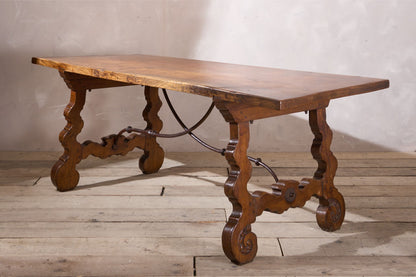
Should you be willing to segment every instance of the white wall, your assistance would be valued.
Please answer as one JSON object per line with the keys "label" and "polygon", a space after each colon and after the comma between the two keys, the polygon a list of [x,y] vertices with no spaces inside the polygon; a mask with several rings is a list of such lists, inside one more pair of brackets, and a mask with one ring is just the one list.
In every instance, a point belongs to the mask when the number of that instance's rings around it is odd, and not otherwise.
{"label": "white wall", "polygon": [[[390,79],[392,88],[382,91],[333,101],[328,110],[328,120],[335,133],[333,146],[335,151],[382,151],[388,149],[406,151],[416,151],[416,16],[416,0],[226,0],[206,1],[202,0],[102,1],[22,1],[0,0],[0,142],[0,150],[61,150],[57,135],[66,123],[61,114],[68,101],[68,90],[55,70],[29,64],[32,56],[92,55],[141,53],[312,71],[377,77]],[[93,91],[88,96],[83,114],[85,126],[79,140],[94,139],[116,132],[128,125],[143,127],[141,111],[145,104],[141,86]],[[252,151],[307,151],[312,140],[305,114],[256,121],[252,126]],[[211,102],[208,98],[174,93],[173,100],[186,122],[191,124]],[[227,144],[228,127],[216,111],[213,116],[196,132],[221,148]],[[204,150],[187,138],[160,141],[168,151],[197,151]],[[161,113],[165,132],[173,132],[180,129],[165,107]]]}

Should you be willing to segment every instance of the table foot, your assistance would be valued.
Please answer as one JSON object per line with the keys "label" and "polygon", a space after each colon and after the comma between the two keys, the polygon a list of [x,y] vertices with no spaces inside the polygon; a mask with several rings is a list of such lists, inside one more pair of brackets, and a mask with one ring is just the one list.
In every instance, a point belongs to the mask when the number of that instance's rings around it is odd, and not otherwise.
{"label": "table foot", "polygon": [[51,178],[52,182],[57,189],[57,190],[62,192],[67,191],[74,189],[77,185],[80,177],[79,172],[75,168],[75,167],[72,163],[67,161],[62,161],[61,159],[56,162],[51,171]]}
{"label": "table foot", "polygon": [[338,230],[341,226],[343,222],[345,214],[345,203],[342,195],[335,189],[331,194],[331,195],[326,198],[320,197],[320,204],[316,212],[316,216],[317,222],[319,226],[322,230],[330,232]]}
{"label": "table foot", "polygon": [[240,265],[251,262],[255,257],[257,253],[257,238],[256,234],[252,232],[250,224],[246,225],[242,223],[240,223],[245,221],[243,217],[242,217],[235,221],[230,218],[224,228],[222,236],[222,243],[224,252],[227,257],[234,263]]}
{"label": "table foot", "polygon": [[322,230],[331,232],[339,229],[343,222],[345,214],[345,203],[343,197],[334,186],[334,179],[337,168],[337,160],[330,149],[330,145],[332,140],[332,132],[326,121],[326,112],[324,108],[320,109],[309,111],[309,123],[312,131],[315,137],[311,149],[312,156],[318,162],[318,168],[314,175],[314,179],[321,181],[321,190],[318,196],[320,204],[317,210],[316,215],[318,224]]}

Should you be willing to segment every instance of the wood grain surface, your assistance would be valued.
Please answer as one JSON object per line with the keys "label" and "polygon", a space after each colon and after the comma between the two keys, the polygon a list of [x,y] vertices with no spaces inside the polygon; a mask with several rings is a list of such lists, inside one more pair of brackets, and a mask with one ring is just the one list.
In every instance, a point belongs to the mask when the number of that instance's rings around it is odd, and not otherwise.
{"label": "wood grain surface", "polygon": [[32,58],[32,63],[54,68],[63,71],[125,83],[143,85],[219,98],[220,100],[241,103],[270,108],[278,110],[295,109],[300,106],[308,105],[308,109],[318,109],[318,104],[331,99],[383,89],[389,86],[389,80],[361,77],[318,73],[222,63],[167,57],[140,55],[125,55],[123,56],[94,56],[74,57]]}

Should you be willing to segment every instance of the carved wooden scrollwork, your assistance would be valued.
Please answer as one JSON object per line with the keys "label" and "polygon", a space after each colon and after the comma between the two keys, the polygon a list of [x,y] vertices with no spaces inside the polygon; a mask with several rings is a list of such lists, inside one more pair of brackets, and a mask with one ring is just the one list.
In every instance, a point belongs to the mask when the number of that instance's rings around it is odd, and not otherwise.
{"label": "carved wooden scrollwork", "polygon": [[345,203],[343,197],[334,186],[334,179],[337,167],[337,161],[330,148],[333,134],[326,121],[326,113],[325,109],[310,110],[309,117],[309,123],[312,131],[315,136],[311,149],[311,153],[318,164],[318,168],[314,175],[314,179],[321,181],[321,190],[318,196],[320,204],[317,210],[316,216],[318,224],[324,231],[334,231],[339,229],[343,222],[345,214]]}
{"label": "carved wooden scrollwork", "polygon": [[113,155],[125,155],[129,152],[136,148],[144,149],[145,145],[145,136],[143,135],[132,134],[127,137],[122,135],[118,136],[114,134],[101,138],[102,142],[100,143],[89,141],[89,140],[82,143],[82,159],[84,159],[91,155],[98,157],[102,159],[106,158]]}
{"label": "carved wooden scrollwork", "polygon": [[256,207],[256,214],[260,215],[263,211],[267,211],[280,214],[284,212],[290,208],[303,207],[308,200],[319,192],[320,188],[320,183],[312,179],[305,178],[300,182],[293,180],[281,180],[277,183],[271,185],[272,193],[268,193],[263,191],[254,191],[252,194],[255,199]]}
{"label": "carved wooden scrollwork", "polygon": [[[132,134],[128,136],[118,135],[113,134],[102,138],[100,143],[90,141],[86,141],[81,144],[77,141],[77,135],[81,132],[83,125],[83,121],[80,114],[85,103],[86,93],[87,89],[129,85],[124,83],[85,76],[67,72],[60,72],[66,83],[71,90],[71,95],[70,100],[65,109],[64,114],[67,124],[60,134],[59,138],[61,143],[64,148],[64,153],[52,168],[51,177],[53,183],[59,191],[65,191],[73,189],[79,183],[79,174],[75,166],[82,160],[92,155],[103,159],[113,155],[125,155],[136,147],[144,150],[144,153],[139,162],[140,167],[144,173],[152,173],[158,171],[163,162],[164,156],[164,152],[157,142],[155,137],[139,134]],[[143,112],[143,116],[147,124],[147,128],[159,132],[163,124],[157,114],[161,105],[157,88],[145,87],[145,93],[147,104]]]}
{"label": "carved wooden scrollwork", "polygon": [[[139,167],[143,173],[148,174],[156,172],[159,170],[163,163],[164,157],[164,151],[156,141],[156,137],[148,135],[145,135],[145,144],[143,148],[144,152],[139,161]],[[158,113],[162,105],[161,101],[158,94],[158,88],[150,87],[145,87],[145,96],[147,104],[143,112],[143,118],[147,123],[146,130],[152,130],[158,133],[160,132],[163,126],[163,123],[159,117]]]}
{"label": "carved wooden scrollwork", "polygon": [[243,264],[251,261],[255,256],[257,252],[257,237],[251,230],[250,224],[254,222],[256,218],[253,199],[247,189],[247,183],[250,179],[252,166],[248,159],[246,154],[249,141],[249,122],[241,123],[230,123],[230,141],[225,152],[225,156],[230,166],[230,171],[229,176],[225,184],[224,189],[226,195],[229,199],[233,206],[233,211],[223,231],[222,238],[224,251],[229,259],[238,264]]}
{"label": "carved wooden scrollwork", "polygon": [[71,91],[70,100],[64,111],[64,116],[67,122],[67,124],[61,132],[59,136],[59,140],[64,148],[64,153],[54,165],[51,171],[51,179],[53,183],[59,191],[64,191],[73,189],[78,184],[79,178],[79,174],[76,168],[76,164],[80,162],[82,158],[82,148],[76,139],[78,134],[81,132],[83,125],[83,121],[80,115],[80,113],[85,103],[86,92],[84,89],[79,91]]}
{"label": "carved wooden scrollwork", "polygon": [[331,192],[331,196],[327,199],[323,198],[322,201],[320,198],[320,204],[316,211],[316,215],[318,224],[322,230],[330,232],[338,230],[341,226],[343,222],[345,214],[345,203],[342,195],[336,190]]}
{"label": "carved wooden scrollwork", "polygon": [[249,121],[239,121],[238,119],[248,119],[250,115],[241,116],[237,105],[225,102],[217,101],[216,106],[230,125],[230,140],[225,153],[226,158],[230,166],[229,175],[224,187],[225,193],[232,204],[233,211],[229,218],[223,231],[223,249],[228,258],[236,264],[242,264],[252,261],[257,251],[257,237],[251,230],[251,224],[255,222],[256,217],[267,211],[280,214],[290,208],[301,207],[313,196],[319,197],[320,203],[316,215],[319,226],[324,230],[329,231],[337,230],[343,222],[345,211],[345,204],[342,196],[333,185],[333,180],[337,166],[336,159],[330,150],[330,145],[332,138],[332,133],[326,122],[325,113],[325,108],[310,111],[310,125],[315,137],[311,150],[313,157],[319,164],[313,178],[305,178],[300,181],[290,180],[280,180],[271,186],[273,192],[255,191],[251,193],[247,190],[247,184],[251,176],[251,166],[247,157],[247,153],[249,138]]}

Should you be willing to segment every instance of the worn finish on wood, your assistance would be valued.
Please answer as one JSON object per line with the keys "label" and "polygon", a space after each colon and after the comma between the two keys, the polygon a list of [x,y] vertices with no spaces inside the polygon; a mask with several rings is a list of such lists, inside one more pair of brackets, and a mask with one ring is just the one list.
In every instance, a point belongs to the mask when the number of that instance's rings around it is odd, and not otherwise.
{"label": "worn finish on wood", "polygon": [[314,109],[323,108],[327,107],[329,103],[329,99],[317,101],[313,106],[309,103],[303,103],[298,106],[282,110],[279,110],[251,105],[247,104],[231,103],[226,104],[227,108],[233,116],[235,120],[240,122],[245,121],[261,119],[271,117],[289,114],[298,112],[307,111],[313,108]]}
{"label": "worn finish on wood", "polygon": [[[52,168],[51,177],[53,183],[59,191],[67,191],[76,187],[79,181],[79,174],[75,167],[82,159],[86,159],[90,154],[103,159],[113,155],[125,155],[136,147],[145,151],[139,162],[140,169],[145,173],[153,173],[159,170],[163,162],[164,152],[157,142],[155,137],[139,134],[132,134],[126,137],[122,135],[117,135],[113,134],[103,138],[101,143],[86,141],[81,144],[77,140],[77,135],[81,132],[83,125],[83,121],[80,114],[85,103],[86,93],[86,88],[99,88],[124,85],[117,82],[88,77],[83,77],[77,74],[61,72],[61,75],[68,86],[71,90],[71,96],[70,101],[65,110],[64,114],[67,124],[60,134],[59,138],[64,148],[64,153]],[[152,129],[158,132],[162,129],[162,122],[157,115],[161,105],[161,102],[158,96],[157,88],[145,87],[145,93],[147,104],[143,112],[143,116],[147,123],[147,129]]]}
{"label": "worn finish on wood", "polygon": [[[156,134],[160,132],[163,124],[157,114],[161,106],[158,91],[158,87],[212,97],[214,103],[230,126],[230,139],[227,147],[222,152],[231,168],[224,186],[225,193],[232,204],[233,210],[224,228],[222,236],[223,249],[227,257],[237,264],[244,264],[253,260],[257,252],[257,237],[251,230],[251,225],[263,211],[282,213],[290,208],[301,207],[313,196],[319,197],[319,204],[316,214],[317,223],[324,231],[334,231],[340,228],[345,216],[345,205],[343,197],[335,187],[333,182],[338,162],[330,150],[332,133],[326,122],[325,110],[331,99],[387,88],[390,81],[380,79],[306,72],[209,62],[163,57],[139,55],[128,56],[107,56],[48,58],[32,58],[33,63],[58,69],[71,91],[71,99],[64,114],[68,124],[61,133],[60,140],[65,150],[64,154],[53,167],[51,177],[54,184],[60,191],[70,190],[76,186],[80,177],[75,165],[90,155],[104,158],[114,155],[125,155],[135,147],[145,150],[139,161],[139,166],[143,173],[153,173],[158,171],[162,165],[164,157],[164,151],[156,141]],[[304,178],[300,181],[290,180],[280,180],[271,185],[272,192],[256,191],[251,193],[246,189],[253,170],[246,152],[249,145],[249,121],[292,113],[300,111],[310,111],[309,123],[315,137],[311,150],[313,157],[319,165],[312,178]],[[147,123],[146,130],[151,130],[155,133],[133,134],[125,138],[121,133],[103,138],[101,144],[89,141],[79,144],[76,138],[82,128],[83,124],[80,113],[85,102],[86,90],[91,89],[129,85],[145,85],[145,96],[147,105],[143,112],[143,117]]]}
{"label": "worn finish on wood", "polygon": [[120,56],[59,57],[53,58],[32,58],[33,63],[83,75],[132,84],[137,84],[158,87],[212,97],[214,96],[222,100],[247,104],[253,106],[260,106],[280,110],[292,109],[301,106],[309,106],[309,109],[316,109],[321,101],[387,88],[389,84],[388,80],[350,76],[317,73],[240,65],[165,57],[138,55]]}
{"label": "worn finish on wood", "polygon": [[227,262],[223,257],[197,257],[196,262],[197,271],[196,276],[216,276],[220,272],[222,276],[321,276],[361,276],[415,276],[416,264],[416,257],[397,257],[393,256],[379,257],[371,257],[367,256],[361,257],[346,257],[337,255],[329,257],[286,257],[260,257],[253,263],[244,267],[236,267]]}
{"label": "worn finish on wood", "polygon": [[319,226],[326,231],[334,231],[340,228],[344,219],[345,213],[345,205],[343,197],[334,186],[334,179],[337,167],[337,161],[330,149],[330,145],[332,140],[332,132],[327,123],[326,122],[326,114],[325,109],[321,109],[317,110],[313,110],[309,112],[309,122],[311,129],[315,136],[311,150],[313,157],[318,163],[318,168],[314,175],[314,180],[319,179],[321,184],[321,191],[317,196],[319,197],[320,205],[317,210],[316,216]]}
{"label": "worn finish on wood", "polygon": [[[224,197],[220,198],[209,196],[173,196],[165,198],[152,198],[141,196],[130,196],[126,195],[118,196],[100,196],[102,202],[92,203],[91,201],[99,196],[76,196],[71,195],[62,197],[62,195],[48,196],[41,196],[18,196],[15,200],[22,208],[29,209],[42,209],[50,207],[54,207],[62,209],[69,209],[75,206],[81,206],[85,208],[109,208],[118,209],[116,208],[140,209],[152,207],[155,208],[202,208],[200,207],[211,208],[219,207],[222,208],[230,208],[229,200]],[[373,197],[368,202],[368,196],[363,197],[350,197],[346,198],[349,207],[357,209],[381,209],[386,206],[399,209],[406,208],[416,208],[416,201],[414,201],[414,196],[406,197]],[[10,204],[7,197],[0,196],[0,209],[8,208]],[[195,178],[197,181],[199,178]]]}
{"label": "worn finish on wood", "polygon": [[[121,223],[126,222],[192,222],[225,222],[225,210],[220,208],[195,208],[191,209],[187,208],[115,208],[83,208],[81,213],[80,209],[68,208],[47,208],[27,209],[15,207],[19,205],[18,203],[14,208],[0,208],[0,222],[19,222],[23,221],[30,222],[37,222],[41,221],[46,222],[111,222],[115,224],[117,222]],[[13,197],[20,197],[6,191],[5,192],[2,187],[1,191]],[[91,197],[90,200],[94,202],[97,198]],[[32,197],[36,202],[36,196],[34,195]],[[151,194],[146,197],[151,197]]]}
{"label": "worn finish on wood", "polygon": [[78,184],[79,178],[79,174],[76,168],[76,164],[79,163],[82,158],[82,146],[77,140],[77,135],[80,133],[83,126],[83,121],[80,115],[80,113],[85,103],[86,90],[74,91],[72,90],[69,104],[65,108],[64,114],[67,124],[60,134],[59,139],[64,149],[64,153],[54,165],[51,171],[51,180],[58,190],[63,191],[73,189]]}
{"label": "worn finish on wood", "polygon": [[251,176],[251,165],[248,160],[247,153],[249,142],[249,120],[258,116],[258,111],[254,109],[245,110],[243,118],[237,104],[217,101],[216,105],[226,121],[230,123],[230,141],[226,150],[225,155],[231,169],[224,188],[226,194],[233,206],[233,210],[223,231],[223,248],[226,255],[236,264],[243,264],[249,262],[255,257],[257,250],[257,237],[251,230],[251,224],[255,222],[256,217],[267,211],[277,213],[282,213],[290,208],[301,207],[313,196],[320,198],[320,205],[317,210],[316,216],[318,224],[324,231],[334,231],[339,229],[344,219],[345,213],[345,206],[343,197],[334,186],[333,181],[337,167],[337,161],[330,149],[332,138],[332,132],[326,122],[325,108],[310,111],[310,127],[315,136],[311,149],[312,156],[319,164],[313,178],[304,178],[300,182],[293,180],[281,180],[272,186],[273,194],[262,191],[247,192],[247,184]]}
{"label": "worn finish on wood", "polygon": [[286,257],[287,256],[316,256],[327,257],[343,255],[344,256],[414,256],[416,253],[416,242],[415,238],[400,236],[393,236],[390,240],[383,238],[364,238],[358,239],[354,237],[334,238],[278,238]]}
{"label": "worn finish on wood", "polygon": [[67,256],[31,256],[25,257],[25,263],[20,263],[22,257],[16,256],[0,257],[0,272],[2,276],[95,276],[106,277],[121,276],[125,277],[146,276],[192,276],[193,272],[193,262],[192,257],[163,256],[163,263],[160,263],[161,258],[157,256],[134,255],[126,256],[110,256],[104,255],[90,256],[86,255],[82,256],[71,255]]}
{"label": "worn finish on wood", "polygon": [[[143,173],[148,174],[156,172],[159,170],[163,163],[164,157],[164,151],[156,141],[156,137],[146,134],[145,139],[144,152],[142,156],[139,161],[139,166]],[[163,122],[161,120],[158,115],[162,103],[158,95],[158,88],[150,87],[145,87],[145,96],[147,104],[143,112],[143,117],[147,123],[146,130],[152,130],[156,132],[160,132],[163,126]]]}
{"label": "worn finish on wood", "polygon": [[[226,220],[223,207],[227,208],[227,215],[231,215],[231,206],[227,198],[220,194],[206,194],[210,186],[212,191],[221,191],[226,177],[206,177],[205,171],[217,170],[212,167],[193,175],[181,174],[205,158],[213,166],[215,162],[209,153],[168,153],[164,168],[184,163],[172,177],[159,174],[150,177],[146,175],[117,177],[126,170],[117,166],[118,162],[127,162],[126,156],[118,156],[111,160],[87,159],[100,162],[91,164],[80,174],[94,176],[96,166],[104,166],[103,171],[108,170],[106,177],[82,177],[77,189],[63,194],[50,189],[51,181],[46,177],[29,186],[13,184],[14,180],[5,170],[0,176],[6,186],[0,186],[0,227],[3,235],[0,239],[1,258],[0,275],[11,276],[74,276],[78,275],[99,276],[151,275],[166,276],[192,276],[195,268],[197,276],[245,276],[301,276],[305,275],[356,276],[413,276],[416,271],[416,247],[415,176],[347,177],[335,177],[335,184],[344,195],[349,209],[341,232],[327,233],[321,231],[314,221],[318,200],[308,201],[304,208],[290,209],[283,214],[263,213],[252,226],[258,237],[258,252],[254,261],[242,267],[235,267],[222,253],[220,234]],[[401,171],[393,161],[403,157],[403,153],[372,153],[336,153],[337,158],[341,157],[347,161],[362,160],[356,167],[368,170],[369,176],[374,169],[368,168],[366,161],[371,165],[377,158],[386,165],[385,169]],[[50,161],[56,160],[59,154],[29,152],[25,153],[0,153],[4,161],[13,161],[12,167],[24,168],[32,164],[44,168],[50,168]],[[300,153],[269,153],[264,160],[285,159],[290,165],[308,156]],[[250,184],[260,184],[253,190],[270,189],[271,177],[251,177]],[[140,153],[128,154],[130,171],[137,170],[137,157]],[[142,192],[153,187],[166,186],[163,196]],[[189,270],[185,273],[173,264],[180,264],[181,259],[186,259]],[[0,163],[0,168],[9,169],[10,162]],[[301,176],[285,176],[284,179],[300,180]],[[413,164],[416,158],[413,154],[413,159],[409,156],[409,165]],[[363,189],[363,197],[358,197],[357,192]],[[76,257],[83,259],[84,263],[78,263]],[[128,266],[123,266],[123,261],[129,261]],[[129,197],[128,189],[135,196]],[[377,197],[386,192],[386,197]],[[349,162],[338,167],[349,166]],[[255,152],[254,157],[262,156]],[[370,206],[378,208],[364,208]]]}
{"label": "worn finish on wood", "polygon": [[225,153],[225,156],[230,165],[230,171],[229,176],[225,183],[224,188],[225,194],[229,199],[233,206],[233,210],[223,231],[222,237],[223,249],[228,258],[235,263],[242,264],[252,261],[257,253],[257,237],[251,230],[250,224],[255,221],[256,213],[253,199],[247,189],[247,183],[251,176],[251,165],[247,157],[247,151],[249,140],[249,122],[238,123],[232,122],[230,125],[230,142]]}
{"label": "worn finish on wood", "polygon": [[132,85],[127,83],[110,80],[94,77],[84,75],[60,70],[59,72],[61,77],[63,78],[68,87],[72,90],[77,91],[84,90],[88,90],[114,87],[127,86]]}
{"label": "worn finish on wood", "polygon": [[[157,222],[146,221],[142,222],[132,221],[121,222],[117,221],[115,223],[107,222],[103,222],[91,220],[82,222],[57,222],[43,221],[33,222],[29,221],[17,222],[10,221],[3,225],[0,230],[1,238],[41,238],[55,237],[66,238],[83,237],[87,238],[102,237],[110,238],[113,237],[125,238],[130,237],[154,238],[159,237],[182,238],[202,237],[207,238],[217,238],[224,224],[222,220],[213,222],[173,222],[169,221]],[[270,223],[260,222],[255,224],[259,240],[263,238],[333,238],[352,237],[356,239],[363,239],[388,238],[394,236],[406,237],[416,239],[416,234],[414,231],[416,227],[416,222],[405,223],[389,222],[360,222],[343,226],[343,232],[338,232],[324,233],[312,222],[286,222]],[[77,209],[82,213],[82,206]],[[169,209],[168,205],[164,209]]]}

